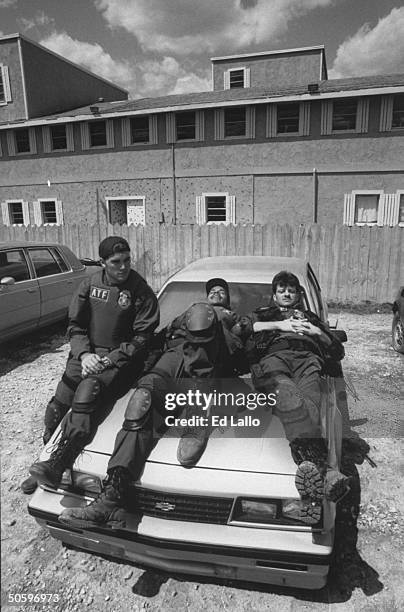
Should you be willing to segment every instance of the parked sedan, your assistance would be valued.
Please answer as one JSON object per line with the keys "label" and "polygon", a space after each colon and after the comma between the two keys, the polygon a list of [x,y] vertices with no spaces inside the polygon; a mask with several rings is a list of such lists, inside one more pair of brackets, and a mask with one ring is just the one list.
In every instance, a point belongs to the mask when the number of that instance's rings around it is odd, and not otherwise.
{"label": "parked sedan", "polygon": [[[295,467],[281,422],[269,410],[259,408],[242,412],[243,419],[260,418],[262,426],[254,433],[251,428],[224,423],[213,430],[204,453],[195,468],[185,469],[177,460],[178,437],[170,429],[155,445],[137,482],[132,483],[129,495],[130,507],[125,516],[125,527],[114,529],[104,526],[91,529],[71,528],[57,521],[63,509],[88,504],[100,490],[113,449],[115,436],[121,426],[130,392],[119,399],[91,442],[76,462],[71,473],[66,471],[58,491],[40,485],[29,503],[29,513],[57,539],[90,552],[114,556],[124,562],[132,562],[171,572],[184,573],[313,589],[325,585],[333,547],[335,504],[324,501],[322,516],[317,524],[309,526],[296,519],[293,509],[301,502],[294,483]],[[271,278],[280,270],[287,269],[297,275],[304,289],[304,304],[326,321],[328,313],[316,278],[309,264],[297,258],[255,257],[210,257],[194,262],[172,277],[159,293],[162,325],[166,324],[193,302],[205,295],[205,283],[210,277],[219,276],[229,281],[232,307],[242,315],[266,301],[271,297]],[[341,403],[346,401],[344,380],[325,377],[323,381],[322,408],[323,435],[329,440],[329,464],[338,467],[341,444]],[[41,460],[47,459],[49,450],[44,449]],[[58,430],[49,444],[54,443],[60,434]]]}
{"label": "parked sedan", "polygon": [[71,296],[81,281],[88,273],[86,266],[77,259],[70,249],[63,245],[46,243],[18,242],[0,243],[0,343],[15,337],[63,319],[66,315]]}
{"label": "parked sedan", "polygon": [[404,285],[399,290],[397,294],[396,298],[393,304],[393,311],[392,334],[392,346],[397,352],[404,353]]}

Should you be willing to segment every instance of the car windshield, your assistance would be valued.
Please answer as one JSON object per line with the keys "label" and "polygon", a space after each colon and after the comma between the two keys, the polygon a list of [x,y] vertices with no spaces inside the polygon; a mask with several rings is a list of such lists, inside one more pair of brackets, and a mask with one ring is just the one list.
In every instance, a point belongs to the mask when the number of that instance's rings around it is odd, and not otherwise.
{"label": "car windshield", "polygon": [[[167,286],[159,297],[159,301],[161,313],[161,321],[160,328],[164,327],[168,324],[178,315],[185,311],[192,303],[206,300],[205,281],[194,282],[174,281]],[[272,294],[271,285],[267,284],[239,283],[229,283],[230,294],[231,298],[231,308],[241,315],[246,314],[261,305],[267,304]]]}

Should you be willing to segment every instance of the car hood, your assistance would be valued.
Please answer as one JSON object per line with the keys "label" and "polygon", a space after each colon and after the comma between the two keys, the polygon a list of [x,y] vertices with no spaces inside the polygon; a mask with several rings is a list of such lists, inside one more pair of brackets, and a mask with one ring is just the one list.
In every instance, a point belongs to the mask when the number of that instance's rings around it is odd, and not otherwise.
{"label": "car hood", "polygon": [[[278,419],[270,412],[258,409],[253,411],[245,410],[234,417],[234,421],[230,423],[230,417],[227,418],[227,425],[221,424],[210,431],[208,444],[201,458],[198,462],[198,468],[204,468],[250,472],[285,474],[295,474],[296,467],[291,457],[288,441],[285,438],[283,427]],[[110,413],[99,427],[93,440],[87,447],[87,451],[108,455],[112,454],[116,435],[123,423],[125,409],[132,390],[116,402]],[[172,465],[178,465],[177,450],[182,428],[170,428],[162,437],[156,437],[154,447],[148,459],[148,463]],[[253,427],[252,419],[260,420],[260,427]]]}

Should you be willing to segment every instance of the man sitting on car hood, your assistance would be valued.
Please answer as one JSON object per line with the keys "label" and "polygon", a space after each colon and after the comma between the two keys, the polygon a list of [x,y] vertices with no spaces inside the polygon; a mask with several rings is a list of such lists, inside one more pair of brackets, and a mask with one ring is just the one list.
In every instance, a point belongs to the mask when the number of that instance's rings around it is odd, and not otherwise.
{"label": "man sitting on car hood", "polygon": [[249,316],[243,318],[233,331],[246,338],[246,352],[250,363],[253,384],[257,390],[266,392],[276,390],[277,401],[274,411],[281,421],[290,444],[293,459],[298,465],[295,481],[297,489],[303,501],[307,502],[301,506],[299,520],[311,524],[318,522],[321,514],[321,501],[324,496],[335,502],[348,490],[348,478],[337,471],[328,469],[327,460],[328,456],[327,441],[322,437],[320,422],[321,395],[320,376],[328,361],[337,362],[344,357],[344,349],[339,340],[332,336],[327,326],[312,312],[303,308],[303,290],[297,277],[288,271],[281,271],[273,278],[272,285],[273,296],[269,304],[257,309]]}
{"label": "man sitting on car hood", "polygon": [[116,236],[109,236],[100,242],[99,251],[103,269],[82,282],[72,300],[69,310],[69,324],[68,331],[71,349],[63,376],[45,412],[46,437],[50,436],[63,416],[61,437],[47,461],[34,462],[29,471],[35,481],[53,488],[58,487],[65,469],[70,467],[94,434],[102,405],[107,393],[109,399],[122,393],[142,372],[149,343],[159,322],[159,306],[153,291],[136,271],[131,269],[130,248],[127,240]]}
{"label": "man sitting on car hood", "polygon": [[[206,303],[195,303],[184,314],[183,336],[180,344],[167,350],[149,372],[141,378],[127,405],[123,425],[116,437],[114,450],[108,465],[108,478],[104,489],[98,497],[85,508],[66,508],[59,517],[59,521],[73,527],[85,528],[103,525],[114,526],[120,525],[122,520],[122,510],[128,506],[128,491],[130,482],[138,480],[153,444],[153,434],[156,423],[166,416],[165,401],[166,394],[191,389],[208,390],[216,380],[224,376],[228,370],[229,355],[223,336],[223,329],[213,307]],[[192,466],[195,461],[195,447],[191,440]],[[185,456],[189,449],[186,444],[178,449]],[[203,453],[203,448],[199,446],[199,450]]]}

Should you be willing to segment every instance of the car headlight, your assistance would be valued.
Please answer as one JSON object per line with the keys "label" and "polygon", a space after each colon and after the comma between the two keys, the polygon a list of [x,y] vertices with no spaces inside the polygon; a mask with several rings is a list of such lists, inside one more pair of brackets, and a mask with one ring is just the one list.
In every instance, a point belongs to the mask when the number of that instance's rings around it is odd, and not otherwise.
{"label": "car headlight", "polygon": [[[238,498],[235,504],[230,522],[266,525],[287,525],[310,526],[299,519],[300,514],[300,510],[303,504],[302,500],[297,498],[290,499]],[[322,526],[322,515],[320,520],[314,527],[317,529]]]}
{"label": "car headlight", "polygon": [[59,488],[63,489],[70,492],[91,497],[96,497],[102,490],[102,481],[98,476],[73,470],[71,471],[66,470],[63,475]]}

